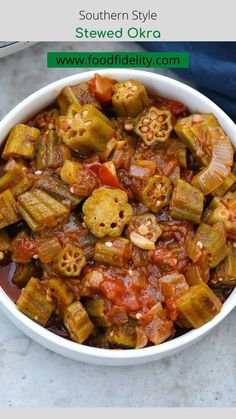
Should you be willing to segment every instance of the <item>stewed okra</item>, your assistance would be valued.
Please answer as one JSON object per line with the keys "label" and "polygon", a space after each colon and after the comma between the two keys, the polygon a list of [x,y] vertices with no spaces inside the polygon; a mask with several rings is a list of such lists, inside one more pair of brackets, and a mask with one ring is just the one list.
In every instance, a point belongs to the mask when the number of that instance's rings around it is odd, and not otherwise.
{"label": "stewed okra", "polygon": [[128,349],[156,345],[194,328],[200,327],[219,313],[223,303],[236,285],[236,200],[234,150],[228,137],[213,114],[191,113],[181,102],[151,94],[138,80],[116,81],[96,74],[89,82],[65,87],[51,106],[41,111],[28,122],[13,127],[2,150],[0,185],[0,234],[1,286],[15,302],[20,311],[42,326],[77,343],[111,349]]}

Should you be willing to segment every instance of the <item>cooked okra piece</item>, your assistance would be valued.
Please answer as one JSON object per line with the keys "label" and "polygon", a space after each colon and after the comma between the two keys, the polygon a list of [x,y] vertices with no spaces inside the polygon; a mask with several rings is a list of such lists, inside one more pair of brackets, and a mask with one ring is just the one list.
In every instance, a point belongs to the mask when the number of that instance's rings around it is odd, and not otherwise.
{"label": "cooked okra piece", "polygon": [[116,237],[120,236],[126,224],[130,222],[132,217],[133,211],[131,206],[128,202],[128,198],[126,193],[119,189],[114,189],[102,187],[93,191],[92,195],[87,199],[83,205],[84,221],[87,226],[95,236],[101,238],[107,235],[111,237]]}
{"label": "cooked okra piece", "polygon": [[132,251],[131,246],[129,240],[122,237],[115,238],[111,238],[107,237],[109,238],[104,238],[96,242],[95,249],[94,258],[97,263],[105,264],[122,268],[126,266],[128,261],[132,258]]}
{"label": "cooked okra piece", "polygon": [[70,335],[73,340],[79,343],[83,343],[87,339],[94,329],[92,322],[91,322],[87,313],[83,306],[79,301],[76,301],[66,308],[64,316],[64,324],[68,330]]}
{"label": "cooked okra piece", "polygon": [[194,236],[193,242],[194,242],[196,248],[207,251],[209,259],[209,264],[210,268],[217,266],[221,260],[223,260],[226,255],[228,251],[226,241],[226,237],[223,225],[222,223],[217,223],[212,226],[207,224],[201,223],[198,228]]}
{"label": "cooked okra piece", "polygon": [[113,89],[114,93],[112,97],[112,103],[115,111],[118,116],[127,116],[134,117],[138,115],[148,104],[148,98],[146,90],[144,86],[140,83],[134,80],[129,80],[114,84]]}
{"label": "cooked okra piece", "polygon": [[236,194],[234,191],[233,193],[229,192],[225,196],[221,198],[217,197],[213,198],[209,206],[206,210],[204,214],[203,221],[213,226],[217,222],[222,222],[224,226],[227,236],[233,240],[236,240],[236,222],[235,224],[236,216]]}
{"label": "cooked okra piece", "polygon": [[16,268],[14,274],[12,278],[12,282],[21,287],[26,286],[26,285],[30,280],[33,276],[34,277],[39,274],[39,270],[34,263],[31,263],[21,264],[20,263],[16,265]]}
{"label": "cooked okra piece", "polygon": [[51,291],[51,294],[53,298],[57,303],[57,307],[60,313],[63,313],[66,308],[67,307],[73,303],[74,299],[74,298],[72,294],[69,290],[64,281],[59,278],[50,278],[50,279],[46,281],[47,288],[48,286]]}
{"label": "cooked okra piece", "polygon": [[189,286],[184,276],[184,275],[181,274],[177,272],[172,273],[164,276],[160,278],[159,283],[160,281],[161,291],[162,293],[165,298],[176,298],[182,295],[189,290]]}
{"label": "cooked okra piece", "polygon": [[221,310],[222,304],[218,298],[212,290],[205,283],[201,283],[190,288],[186,293],[179,297],[176,301],[176,305],[179,312],[182,318],[188,322],[193,328],[197,328],[203,325],[213,319]]}
{"label": "cooked okra piece", "polygon": [[43,135],[42,135],[38,143],[38,148],[36,162],[36,166],[38,170],[43,170],[49,168],[57,168],[63,165],[63,163],[66,158],[70,158],[71,152],[69,148],[63,143],[59,139],[55,131],[53,130],[49,130]]}
{"label": "cooked okra piece", "polygon": [[155,250],[155,243],[162,233],[161,227],[157,223],[156,218],[153,214],[147,213],[142,215],[133,217],[131,222],[128,227],[127,231],[127,235],[130,239],[133,244],[141,249],[146,250]]}
{"label": "cooked okra piece", "polygon": [[75,105],[79,105],[90,104],[99,108],[101,107],[99,103],[96,99],[91,93],[89,89],[88,83],[84,82],[83,82],[76,85],[63,88],[61,92],[57,98],[57,102],[63,114],[64,113],[65,113],[68,107],[73,104]]}
{"label": "cooked okra piece", "polygon": [[144,315],[138,319],[138,323],[144,331],[150,341],[157,345],[161,343],[170,337],[173,333],[173,322],[167,318],[167,314],[165,310],[160,302],[158,302]]}
{"label": "cooked okra piece", "polygon": [[56,271],[61,275],[65,277],[78,277],[80,274],[82,269],[86,264],[86,259],[83,250],[78,247],[70,245],[64,249],[61,250],[58,254],[54,261],[54,266]]}
{"label": "cooked okra piece", "polygon": [[47,193],[54,198],[60,202],[65,205],[69,205],[71,207],[69,208],[74,208],[81,202],[81,198],[76,197],[75,195],[71,193],[69,189],[57,176],[52,174],[53,175],[44,175],[38,179],[35,183],[35,187],[40,189]]}
{"label": "cooked okra piece", "polygon": [[162,208],[168,204],[170,200],[171,194],[172,189],[170,180],[164,176],[155,175],[151,177],[147,180],[142,188],[137,192],[137,196],[143,204],[153,212],[156,213]]}
{"label": "cooked okra piece", "polygon": [[162,110],[155,107],[151,107],[140,115],[135,125],[134,132],[141,138],[145,145],[150,146],[154,146],[159,143],[166,141],[169,137],[173,127],[172,128],[171,116],[171,112],[167,110]]}
{"label": "cooked okra piece", "polygon": [[42,282],[39,279],[32,277],[24,289],[22,289],[20,296],[17,302],[17,306],[19,310],[36,322],[45,327],[47,323],[52,314],[55,309],[55,306],[51,299],[48,297],[46,289]]}
{"label": "cooked okra piece", "polygon": [[48,130],[55,130],[57,127],[57,120],[60,114],[59,110],[56,108],[54,108],[52,109],[40,112],[36,117],[34,121],[34,123],[35,127],[39,129],[40,131],[44,133]]}
{"label": "cooked okra piece", "polygon": [[210,285],[216,287],[228,288],[235,287],[236,285],[236,249],[231,241],[230,241],[226,244],[228,244],[228,253],[224,259],[220,263],[216,268],[215,272],[210,280]]}
{"label": "cooked okra piece", "polygon": [[200,223],[203,210],[204,200],[204,196],[202,192],[189,183],[181,179],[177,179],[175,184],[170,202],[169,212],[171,217],[182,220],[183,219],[196,223]]}
{"label": "cooked okra piece", "polygon": [[97,152],[97,154],[102,162],[106,162],[109,158],[110,155],[114,149],[118,141],[116,137],[112,137],[107,143],[103,151],[99,152]]}
{"label": "cooked okra piece", "polygon": [[125,324],[118,325],[114,325],[108,329],[106,333],[105,334],[107,340],[112,344],[120,347],[123,348],[131,349],[136,347],[137,337],[136,330],[134,325],[130,323],[123,323]]}
{"label": "cooked okra piece", "polygon": [[236,178],[235,176],[231,171],[229,175],[228,175],[220,186],[212,192],[213,197],[214,196],[218,196],[221,197],[235,184]]}
{"label": "cooked okra piece", "polygon": [[109,327],[111,326],[111,322],[108,319],[105,313],[105,303],[104,299],[100,298],[94,299],[90,298],[86,298],[84,302],[83,303],[86,310],[88,314],[92,319],[93,322],[96,326]]}
{"label": "cooked okra piece", "polygon": [[75,161],[70,160],[66,160],[64,163],[64,164],[60,171],[60,176],[63,181],[71,186],[78,182],[78,175],[80,171],[84,169],[84,165],[82,163]]}
{"label": "cooked okra piece", "polygon": [[10,250],[11,246],[10,238],[6,229],[2,229],[1,231],[0,229],[0,251],[2,252],[6,252]]}
{"label": "cooked okra piece", "polygon": [[[1,177],[0,180],[0,192],[2,192],[7,189],[10,189],[13,195],[16,196],[20,195],[22,193],[26,192],[31,187],[32,183],[27,175],[27,170],[25,166],[21,164],[20,164],[15,163],[15,168],[10,168],[8,167],[4,168],[5,172]],[[10,165],[14,166],[14,162],[10,162],[13,163]]]}
{"label": "cooked okra piece", "polygon": [[21,219],[17,210],[17,205],[13,195],[10,189],[6,190],[0,194],[0,229],[7,226],[15,223]]}
{"label": "cooked okra piece", "polygon": [[195,114],[187,117],[178,119],[177,123],[175,124],[174,129],[179,137],[190,150],[198,161],[205,166],[209,165],[210,157],[210,149],[212,138],[211,131],[211,127],[219,127],[218,122],[213,114]]}
{"label": "cooked okra piece", "polygon": [[196,262],[192,264],[187,266],[184,273],[186,279],[189,286],[197,285],[199,283],[203,282],[207,283],[209,279],[209,260],[208,256],[207,251],[201,251],[201,255],[200,256]]}
{"label": "cooked okra piece", "polygon": [[72,87],[66,86],[68,87],[64,87],[60,93],[57,98],[57,102],[60,109],[62,113],[65,113],[70,105],[75,104],[75,105],[79,105],[79,101],[75,93],[73,92]]}
{"label": "cooked okra piece", "polygon": [[64,221],[68,218],[69,214],[69,208],[58,201],[40,189],[35,188],[23,194],[18,197],[17,207],[22,216],[26,222],[33,231],[40,231],[46,228],[51,228],[55,227],[60,223]]}
{"label": "cooked okra piece", "polygon": [[104,150],[108,142],[113,137],[115,132],[111,125],[104,120],[104,115],[97,111],[98,115],[93,116],[85,118],[81,118],[77,113],[74,117],[68,115],[59,117],[58,121],[59,131],[59,136],[67,146],[81,154],[89,154],[93,152],[102,151]]}
{"label": "cooked okra piece", "polygon": [[68,108],[67,114],[72,117],[76,119],[81,119],[85,121],[90,120],[96,117],[100,119],[104,122],[109,125],[113,125],[112,124],[109,118],[108,118],[100,111],[94,106],[90,104],[86,104],[88,105],[79,106],[79,107],[72,106]]}
{"label": "cooked okra piece", "polygon": [[2,159],[7,159],[13,157],[23,158],[28,160],[32,160],[35,154],[35,150],[41,133],[37,128],[32,127],[22,124],[17,124],[11,131],[4,148],[2,155]]}

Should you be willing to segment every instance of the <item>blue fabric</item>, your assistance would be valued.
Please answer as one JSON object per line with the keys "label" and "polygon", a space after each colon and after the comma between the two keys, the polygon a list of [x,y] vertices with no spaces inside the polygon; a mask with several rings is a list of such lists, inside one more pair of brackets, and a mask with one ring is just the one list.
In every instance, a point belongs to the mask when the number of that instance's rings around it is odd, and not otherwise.
{"label": "blue fabric", "polygon": [[217,104],[236,122],[236,42],[158,42],[142,42],[141,44],[144,49],[151,51],[171,52],[180,51],[185,51],[189,52],[190,61],[190,65],[189,69],[175,69],[174,71],[187,80],[193,81],[199,90],[211,99]]}

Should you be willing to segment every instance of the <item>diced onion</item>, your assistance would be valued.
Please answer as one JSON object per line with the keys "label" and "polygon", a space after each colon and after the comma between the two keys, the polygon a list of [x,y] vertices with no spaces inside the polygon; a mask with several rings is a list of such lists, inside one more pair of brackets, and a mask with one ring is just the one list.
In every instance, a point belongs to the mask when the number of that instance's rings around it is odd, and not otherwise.
{"label": "diced onion", "polygon": [[207,195],[212,192],[220,186],[223,182],[225,178],[229,175],[233,161],[233,149],[229,137],[224,137],[224,138],[214,141],[212,148],[212,156],[210,164],[196,175],[192,178],[192,184],[203,192],[204,195]]}
{"label": "diced onion", "polygon": [[133,231],[132,233],[131,231],[130,238],[131,242],[136,246],[144,250],[153,250],[155,249],[155,245],[152,241],[137,233]]}

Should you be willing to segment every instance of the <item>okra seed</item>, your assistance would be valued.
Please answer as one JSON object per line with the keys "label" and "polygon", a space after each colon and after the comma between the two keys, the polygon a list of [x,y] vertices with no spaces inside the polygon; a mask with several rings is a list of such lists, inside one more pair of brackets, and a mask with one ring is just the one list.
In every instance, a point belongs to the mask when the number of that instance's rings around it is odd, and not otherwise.
{"label": "okra seed", "polygon": [[150,119],[146,118],[145,117],[142,121],[143,124],[145,125],[149,125],[151,123]]}
{"label": "okra seed", "polygon": [[137,91],[138,87],[137,86],[133,86],[132,89],[133,92]]}
{"label": "okra seed", "polygon": [[149,130],[150,129],[146,126],[142,126],[140,129],[141,132],[143,133],[147,133]]}
{"label": "okra seed", "polygon": [[36,172],[35,170],[35,175],[41,175],[43,172],[41,170],[37,170]]}
{"label": "okra seed", "polygon": [[147,234],[149,231],[147,226],[143,225],[142,225],[138,227],[138,232],[142,235]]}
{"label": "okra seed", "polygon": [[152,140],[153,138],[153,133],[148,133],[147,136],[148,140]]}
{"label": "okra seed", "polygon": [[137,313],[135,317],[137,318],[135,319],[139,319],[143,316],[142,315],[141,313]]}
{"label": "okra seed", "polygon": [[82,117],[85,118],[87,116],[88,112],[88,110],[84,110],[82,113]]}
{"label": "okra seed", "polygon": [[72,187],[70,187],[70,191],[73,195],[74,191],[74,188]]}
{"label": "okra seed", "polygon": [[194,114],[196,115],[193,115],[192,120],[194,122],[201,122],[202,120],[202,116],[198,114]]}
{"label": "okra seed", "polygon": [[88,121],[87,121],[83,124],[86,126],[90,126],[92,123],[92,121],[90,120]]}
{"label": "okra seed", "polygon": [[233,247],[236,248],[236,242],[233,242]]}
{"label": "okra seed", "polygon": [[3,260],[4,258],[4,254],[1,250],[0,252],[0,260]]}
{"label": "okra seed", "polygon": [[198,241],[197,243],[197,247],[202,250],[203,249],[203,245],[202,242]]}
{"label": "okra seed", "polygon": [[128,88],[132,86],[132,83],[128,81],[128,82],[125,83],[125,86]]}
{"label": "okra seed", "polygon": [[158,208],[161,204],[161,201],[159,200],[156,201],[156,205]]}
{"label": "okra seed", "polygon": [[38,259],[39,257],[36,253],[34,256],[33,254],[33,259]]}
{"label": "okra seed", "polygon": [[157,114],[155,112],[151,112],[150,115],[151,120],[156,120],[157,118]]}
{"label": "okra seed", "polygon": [[133,131],[134,126],[133,125],[132,123],[125,123],[124,127],[125,129],[125,130],[129,131]]}
{"label": "okra seed", "polygon": [[54,124],[52,123],[51,122],[48,126],[48,127],[50,130],[54,128]]}
{"label": "okra seed", "polygon": [[106,243],[105,241],[105,246],[111,248],[113,246],[112,242],[108,241]]}
{"label": "okra seed", "polygon": [[219,277],[221,278],[218,278],[218,281],[221,282],[223,281],[223,278]]}
{"label": "okra seed", "polygon": [[164,121],[164,115],[163,117],[162,115],[158,117],[158,122],[161,123]]}

